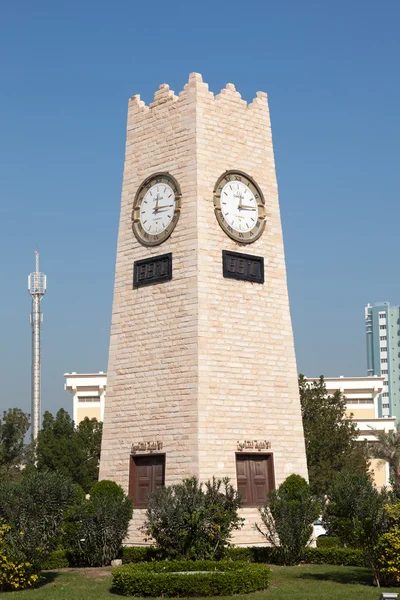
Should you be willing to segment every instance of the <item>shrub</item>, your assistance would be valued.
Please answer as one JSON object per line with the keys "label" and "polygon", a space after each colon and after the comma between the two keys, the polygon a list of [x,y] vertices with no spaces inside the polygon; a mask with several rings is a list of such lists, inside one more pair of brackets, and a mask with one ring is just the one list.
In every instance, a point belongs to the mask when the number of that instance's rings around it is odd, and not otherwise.
{"label": "shrub", "polygon": [[63,540],[64,544],[71,556],[72,562],[90,566],[100,566],[108,564],[118,556],[123,540],[127,533],[133,510],[132,502],[126,495],[120,486],[113,482],[104,480],[97,483],[92,488],[89,499],[83,498],[68,509],[65,519]]}
{"label": "shrub", "polygon": [[176,596],[180,597],[229,595],[241,593],[247,593],[266,589],[269,583],[270,569],[263,565],[253,565],[241,562],[234,563],[225,561],[163,561],[150,563],[124,565],[114,570],[112,574],[113,578],[112,591],[123,595],[150,596],[154,597],[163,596]]}
{"label": "shrub", "polygon": [[280,485],[278,489],[271,492],[264,507],[260,509],[260,513],[264,528],[256,524],[257,529],[262,533],[273,547],[279,547],[283,560],[285,565],[296,564],[300,561],[304,549],[309,542],[313,531],[312,524],[318,516],[321,510],[320,503],[311,493],[309,486],[305,479],[298,475],[292,474]]}
{"label": "shrub", "polygon": [[23,590],[21,589],[36,587],[40,581],[38,572],[30,562],[22,562],[20,563],[12,561],[0,552],[0,591]]}
{"label": "shrub", "polygon": [[400,502],[398,501],[391,505],[386,505],[385,508],[389,521],[389,531],[381,536],[375,549],[376,551],[380,580],[387,586],[400,584]]}
{"label": "shrub", "polygon": [[162,556],[161,550],[152,546],[132,546],[130,547],[124,547],[122,550],[122,558],[123,564],[131,563],[144,562],[149,562],[157,560],[161,560]]}
{"label": "shrub", "polygon": [[[356,549],[335,547],[333,548],[318,548],[308,547],[303,549],[301,557],[301,561],[308,564],[326,564],[352,566],[365,566],[365,562],[361,551]],[[228,548],[225,555],[226,559],[234,561],[245,561],[257,563],[272,564],[283,564],[284,558],[280,547],[237,547],[235,548]]]}
{"label": "shrub", "polygon": [[223,556],[224,548],[228,545],[232,532],[242,527],[243,521],[237,513],[240,506],[240,497],[238,493],[229,483],[229,479],[213,479],[204,485],[199,483],[197,478],[193,477],[178,484],[161,488],[150,495],[146,512],[146,520],[142,529],[146,535],[155,540],[166,558],[206,559],[219,558]]}
{"label": "shrub", "polygon": [[37,569],[36,570],[30,562],[16,562],[10,559],[6,554],[7,549],[6,542],[6,538],[11,528],[11,526],[0,521],[0,591],[18,590],[36,586],[39,581],[39,577]]}
{"label": "shrub", "polygon": [[359,476],[344,472],[338,474],[335,479],[330,496],[330,501],[327,505],[325,517],[329,531],[338,536],[343,543],[349,543],[353,546],[360,549],[364,557],[364,562],[371,570],[375,584],[379,586],[379,570],[376,547],[381,536],[389,530],[389,516],[385,507],[389,497],[385,489],[380,492],[375,488],[368,476]]}
{"label": "shrub", "polygon": [[64,550],[55,550],[43,561],[41,566],[42,570],[54,570],[69,567],[69,561],[67,556],[67,552]]}
{"label": "shrub", "polygon": [[316,545],[319,549],[320,548],[344,547],[340,540],[337,536],[321,536],[316,539]]}
{"label": "shrub", "polygon": [[61,534],[61,527],[65,511],[71,502],[76,492],[70,480],[59,474],[45,471],[39,473],[34,469],[29,472],[25,473],[19,481],[6,481],[0,482],[0,517],[11,525],[4,538],[7,551],[7,556],[15,562],[29,562],[39,568],[41,561],[56,548]]}
{"label": "shrub", "polygon": [[309,547],[304,549],[303,561],[308,564],[326,564],[342,566],[348,566],[365,567],[365,560],[361,551],[357,549],[351,548],[331,547],[333,548],[317,548]]}

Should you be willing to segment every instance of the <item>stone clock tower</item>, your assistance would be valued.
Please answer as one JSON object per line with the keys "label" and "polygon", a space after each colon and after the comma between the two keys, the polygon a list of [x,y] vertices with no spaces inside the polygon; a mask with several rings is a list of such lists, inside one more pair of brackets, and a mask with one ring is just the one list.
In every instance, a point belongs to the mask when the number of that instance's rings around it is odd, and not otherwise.
{"label": "stone clock tower", "polygon": [[143,521],[147,494],[159,486],[175,483],[195,474],[200,480],[228,476],[242,494],[245,526],[234,538],[236,544],[252,544],[264,542],[253,526],[267,492],[293,472],[307,477],[307,471],[286,276],[285,262],[267,95],[259,91],[249,105],[230,83],[216,97],[195,72],[178,97],[164,83],[155,94],[154,102],[147,106],[136,95],[129,101],[125,162],[116,266],[100,478],[114,480],[128,492],[136,505],[127,543],[144,543],[138,528]]}

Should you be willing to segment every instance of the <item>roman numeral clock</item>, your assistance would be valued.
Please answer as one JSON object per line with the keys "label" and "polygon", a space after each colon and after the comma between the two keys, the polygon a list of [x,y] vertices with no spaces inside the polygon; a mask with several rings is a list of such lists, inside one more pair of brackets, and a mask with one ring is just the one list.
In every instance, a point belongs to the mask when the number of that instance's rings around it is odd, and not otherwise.
{"label": "roman numeral clock", "polygon": [[137,95],[129,100],[127,139],[118,240],[100,474],[100,479],[113,479],[132,497],[135,507],[127,543],[144,543],[140,529],[150,492],[194,475],[203,481],[215,477],[229,477],[241,494],[245,527],[235,534],[234,543],[249,545],[264,542],[253,526],[259,519],[258,507],[264,503],[266,494],[293,472],[307,476],[304,442],[297,382],[297,373],[290,316],[281,225],[267,96],[259,91],[251,104],[244,101],[231,83],[215,96],[195,72],[178,97],[163,83],[148,107]]}
{"label": "roman numeral clock", "polygon": [[214,189],[214,204],[216,217],[222,228],[233,240],[243,243],[250,243],[256,240],[262,235],[265,225],[265,218],[266,214],[264,197],[260,189],[251,177],[240,171],[233,170],[225,172],[218,180]]}

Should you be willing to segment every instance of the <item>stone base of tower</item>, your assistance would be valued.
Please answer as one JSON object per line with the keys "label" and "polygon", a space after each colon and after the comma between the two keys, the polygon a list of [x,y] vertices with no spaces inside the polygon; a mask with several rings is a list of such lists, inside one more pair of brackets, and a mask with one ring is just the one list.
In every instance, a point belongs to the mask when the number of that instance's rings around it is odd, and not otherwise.
{"label": "stone base of tower", "polygon": [[[231,543],[238,546],[254,546],[267,545],[265,539],[255,528],[255,524],[261,524],[260,512],[255,508],[242,508],[239,513],[244,520],[243,528],[235,532],[231,539]],[[143,525],[145,518],[145,509],[136,509],[130,524],[128,534],[124,541],[124,545],[131,546],[152,545],[152,542],[148,540],[146,542],[144,534],[139,530]]]}

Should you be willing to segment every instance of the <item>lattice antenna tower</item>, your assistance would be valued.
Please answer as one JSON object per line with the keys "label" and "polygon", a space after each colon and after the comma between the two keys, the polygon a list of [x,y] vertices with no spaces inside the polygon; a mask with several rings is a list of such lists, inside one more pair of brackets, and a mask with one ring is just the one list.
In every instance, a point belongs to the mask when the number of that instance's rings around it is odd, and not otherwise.
{"label": "lattice antenna tower", "polygon": [[41,301],[46,291],[46,274],[39,272],[39,252],[35,250],[36,268],[35,272],[30,273],[28,277],[28,289],[32,299],[32,309],[30,318],[32,331],[32,367],[31,390],[31,432],[32,440],[36,440],[40,427],[41,403],[41,369],[40,336],[41,326],[43,322],[43,315],[41,311]]}

